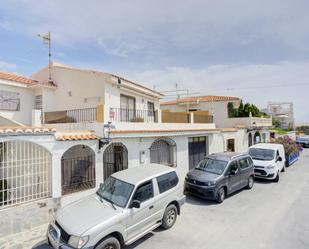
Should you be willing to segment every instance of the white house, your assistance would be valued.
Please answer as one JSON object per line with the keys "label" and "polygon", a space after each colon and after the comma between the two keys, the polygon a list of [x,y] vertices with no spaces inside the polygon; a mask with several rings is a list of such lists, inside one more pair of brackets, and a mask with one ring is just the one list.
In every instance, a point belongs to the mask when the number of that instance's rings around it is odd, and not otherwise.
{"label": "white house", "polygon": [[[30,227],[45,223],[56,208],[94,192],[101,182],[114,172],[152,162],[175,167],[181,178],[205,156],[209,153],[231,150],[243,152],[248,148],[247,128],[217,127],[213,121],[212,112],[200,111],[161,111],[159,102],[163,95],[158,92],[114,74],[77,68],[53,63],[51,69],[52,80],[49,80],[48,68],[44,68],[28,78],[10,74],[0,74],[0,90],[12,92],[9,98],[14,100],[10,110],[0,110],[0,146],[0,198],[0,213],[2,218],[0,226],[0,238],[12,233],[16,233]],[[29,216],[33,218],[22,219]]]}
{"label": "white house", "polygon": [[[246,138],[237,135],[238,139],[247,141],[247,146],[260,142],[266,142],[270,140],[270,134],[269,130],[272,126],[272,118],[268,118],[254,117],[251,116],[247,117],[239,117],[237,118],[229,117],[228,112],[228,104],[231,103],[236,107],[238,107],[240,103],[241,99],[237,97],[227,96],[213,96],[196,96],[184,98],[180,98],[176,100],[162,102],[160,106],[161,110],[182,111],[187,111],[197,113],[197,114],[202,111],[207,113],[213,116],[216,127],[221,128],[233,128],[246,130],[245,131]],[[234,148],[233,142],[236,142],[231,139],[227,143],[227,148]]]}

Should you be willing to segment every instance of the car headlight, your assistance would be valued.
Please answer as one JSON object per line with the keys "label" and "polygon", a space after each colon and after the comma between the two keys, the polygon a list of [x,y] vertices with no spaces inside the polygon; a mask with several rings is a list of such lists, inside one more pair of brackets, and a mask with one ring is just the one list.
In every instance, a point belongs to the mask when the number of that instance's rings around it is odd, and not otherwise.
{"label": "car headlight", "polygon": [[214,182],[208,182],[207,181],[206,186],[215,186],[217,184]]}
{"label": "car headlight", "polygon": [[82,236],[82,237],[71,235],[69,240],[68,243],[71,246],[75,248],[81,249],[79,248],[81,248],[88,242],[89,238],[89,236]]}
{"label": "car headlight", "polygon": [[267,169],[274,169],[275,167],[275,165],[273,164],[268,166],[267,165]]}

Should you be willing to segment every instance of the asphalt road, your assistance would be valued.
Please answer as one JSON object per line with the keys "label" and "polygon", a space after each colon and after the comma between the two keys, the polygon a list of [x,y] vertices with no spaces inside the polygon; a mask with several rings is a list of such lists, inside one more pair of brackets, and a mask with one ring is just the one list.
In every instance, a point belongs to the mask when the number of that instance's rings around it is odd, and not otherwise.
{"label": "asphalt road", "polygon": [[[264,181],[256,181],[252,190],[243,190],[227,198],[222,204],[201,200],[193,197],[189,197],[186,204],[182,207],[182,212],[173,228],[167,231],[160,229],[159,228],[125,249],[139,249],[162,248],[174,249],[189,248],[234,249],[309,249],[309,148],[303,152],[300,160],[290,167],[281,176],[279,183],[275,183]],[[37,249],[48,249],[47,244],[35,247]]]}

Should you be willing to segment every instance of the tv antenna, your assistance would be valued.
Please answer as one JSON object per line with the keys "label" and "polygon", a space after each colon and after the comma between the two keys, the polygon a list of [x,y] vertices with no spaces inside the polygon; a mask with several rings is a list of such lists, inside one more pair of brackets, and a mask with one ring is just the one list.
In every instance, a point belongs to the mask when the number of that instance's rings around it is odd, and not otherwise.
{"label": "tv antenna", "polygon": [[48,66],[49,76],[49,81],[51,81],[51,35],[49,31],[46,35],[44,35],[38,34],[37,36],[41,38],[43,42],[43,44],[47,44],[48,46],[48,52],[49,62]]}

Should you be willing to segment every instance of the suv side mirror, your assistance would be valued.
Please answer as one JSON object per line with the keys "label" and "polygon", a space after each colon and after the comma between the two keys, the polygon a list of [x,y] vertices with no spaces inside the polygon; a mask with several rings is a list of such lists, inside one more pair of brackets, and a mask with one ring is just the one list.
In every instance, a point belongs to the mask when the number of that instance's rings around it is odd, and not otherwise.
{"label": "suv side mirror", "polygon": [[282,157],[279,156],[277,160],[277,161],[281,162],[282,161]]}
{"label": "suv side mirror", "polygon": [[140,208],[141,202],[137,200],[133,200],[131,207],[136,208]]}

